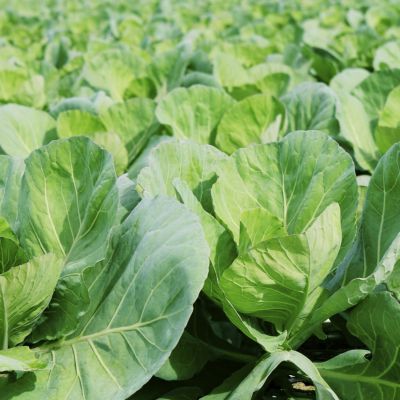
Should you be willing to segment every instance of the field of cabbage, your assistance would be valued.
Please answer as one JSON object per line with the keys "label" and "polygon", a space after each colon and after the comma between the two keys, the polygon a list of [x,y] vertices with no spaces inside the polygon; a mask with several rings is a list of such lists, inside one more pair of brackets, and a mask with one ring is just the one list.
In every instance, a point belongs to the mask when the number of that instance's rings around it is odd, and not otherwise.
{"label": "field of cabbage", "polygon": [[400,4],[398,0],[200,0],[32,0],[0,1],[0,400],[271,400],[400,400],[400,106]]}

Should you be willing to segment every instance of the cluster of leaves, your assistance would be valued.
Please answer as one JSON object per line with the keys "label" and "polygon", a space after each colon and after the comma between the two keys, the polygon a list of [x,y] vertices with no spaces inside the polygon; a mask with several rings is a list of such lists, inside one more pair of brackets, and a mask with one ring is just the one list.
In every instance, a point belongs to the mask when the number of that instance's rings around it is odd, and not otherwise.
{"label": "cluster of leaves", "polygon": [[400,112],[400,5],[395,1],[362,1],[183,0],[0,1],[0,399],[9,400],[185,399],[190,400],[264,399],[381,400],[400,398]]}

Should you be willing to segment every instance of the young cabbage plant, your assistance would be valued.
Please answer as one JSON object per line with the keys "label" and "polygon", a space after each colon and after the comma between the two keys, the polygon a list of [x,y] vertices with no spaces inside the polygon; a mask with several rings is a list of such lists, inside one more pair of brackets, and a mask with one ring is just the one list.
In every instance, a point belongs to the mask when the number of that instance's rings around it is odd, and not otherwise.
{"label": "young cabbage plant", "polygon": [[[314,334],[321,338],[327,337],[322,328],[325,321],[361,303],[349,316],[365,314],[373,300],[363,300],[384,282],[395,282],[396,263],[400,255],[400,239],[395,217],[398,169],[398,147],[394,146],[378,164],[365,198],[361,221],[357,218],[358,190],[354,166],[350,156],[332,139],[324,133],[315,131],[300,131],[291,133],[278,142],[251,146],[237,151],[227,158],[215,152],[214,163],[204,157],[211,152],[207,146],[189,142],[160,144],[152,153],[146,166],[138,176],[138,189],[144,198],[163,193],[176,197],[199,216],[211,250],[210,271],[204,290],[205,294],[221,307],[229,320],[248,337],[258,343],[267,352],[246,379],[243,375],[231,381],[225,397],[209,395],[206,399],[251,398],[252,394],[261,388],[270,374],[282,364],[291,363],[313,382],[318,398],[345,398],[350,386],[342,387],[335,392],[326,382],[336,382],[328,370],[332,366],[340,370],[334,360],[319,364],[301,354],[303,344]],[[191,159],[179,158],[180,162],[166,175],[167,154],[178,154],[181,146],[191,149]],[[371,349],[371,345],[349,321],[349,330]],[[206,191],[195,191],[206,184],[211,186],[211,211],[209,201],[204,202]],[[379,199],[383,196],[390,202],[383,206]],[[358,384],[362,385],[368,379],[363,376]],[[365,358],[366,350],[361,350],[364,362],[369,362]],[[389,386],[393,385],[392,378],[388,378]],[[364,267],[360,270],[360,261]]]}

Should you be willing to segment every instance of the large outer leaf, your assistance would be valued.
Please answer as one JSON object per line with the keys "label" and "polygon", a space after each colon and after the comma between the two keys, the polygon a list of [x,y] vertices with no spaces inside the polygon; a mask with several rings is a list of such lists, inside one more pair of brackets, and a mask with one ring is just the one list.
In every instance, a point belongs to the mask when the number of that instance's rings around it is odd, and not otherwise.
{"label": "large outer leaf", "polygon": [[319,364],[318,368],[321,374],[342,398],[348,400],[363,400],[367,398],[379,400],[397,399],[400,392],[400,371],[399,367],[400,361],[400,304],[387,291],[371,295],[351,312],[347,325],[351,333],[359,338],[372,351],[372,357],[369,361],[365,356],[367,352],[363,350],[353,350],[338,356],[324,363]]}
{"label": "large outer leaf", "polygon": [[355,212],[357,205],[357,187],[353,163],[349,155],[338,146],[336,142],[322,132],[294,132],[278,143],[257,145],[236,151],[221,167],[218,172],[219,178],[212,189],[212,197],[216,214],[232,232],[237,244],[239,240],[240,220],[243,212],[250,209],[260,208],[265,210],[282,221],[289,234],[301,233],[309,227],[317,216],[331,203],[338,202],[341,211],[342,247],[337,260],[338,263],[349,249],[354,238],[355,230]]}
{"label": "large outer leaf", "polygon": [[76,137],[68,139],[56,141],[33,152],[26,161],[26,169],[23,177],[19,207],[20,233],[21,242],[28,253],[34,255],[51,252],[65,258],[65,264],[75,268],[95,262],[103,258],[106,250],[104,245],[114,222],[118,203],[118,195],[116,185],[116,177],[111,155],[86,138]]}
{"label": "large outer leaf", "polygon": [[43,255],[32,260],[25,264],[18,266],[12,268],[0,276],[0,344],[3,349],[7,349],[9,345],[13,346],[22,342],[31,331],[41,314],[48,305],[50,301],[57,283],[60,274],[62,262],[53,255]]}
{"label": "large outer leaf", "polygon": [[247,98],[240,102],[235,104],[224,114],[218,127],[218,132],[216,138],[216,143],[219,148],[227,153],[231,153],[239,148],[248,146],[253,143],[264,143],[273,142],[277,140],[283,128],[285,121],[285,110],[282,104],[278,100],[271,96],[259,94]]}
{"label": "large outer leaf", "polygon": [[[42,398],[80,400],[96,400],[100,398],[122,400],[139,389],[164,363],[177,343],[191,314],[193,304],[202,287],[208,271],[209,251],[197,217],[173,199],[158,198],[153,200],[144,200],[124,222],[114,239],[108,260],[86,276],[91,282],[89,293],[91,300],[90,310],[81,320],[76,334],[48,349],[53,363],[50,374],[46,372],[26,375],[18,382],[5,388],[3,394],[4,398],[38,400]],[[34,390],[23,392],[37,376]]]}
{"label": "large outer leaf", "polygon": [[191,139],[199,143],[205,144],[209,143],[213,145],[215,136],[215,130],[224,113],[229,107],[233,105],[234,100],[221,89],[199,85],[195,85],[187,89],[183,88],[175,89],[162,99],[158,105],[156,111],[157,117],[160,123],[171,126],[174,136],[180,139]]}
{"label": "large outer leaf", "polygon": [[332,135],[338,134],[338,123],[335,116],[336,110],[336,100],[334,92],[330,88],[323,84],[319,83],[306,83],[298,86],[291,92],[282,97],[281,99],[286,108],[287,114],[287,132],[291,132],[297,130],[320,130]]}
{"label": "large outer leaf", "polygon": [[45,112],[19,105],[14,104],[11,104],[0,107],[0,119],[2,123],[0,130],[0,145],[6,154],[18,157],[26,157],[33,151],[49,141],[50,137],[48,136],[55,127],[55,122],[51,116]]}
{"label": "large outer leaf", "polygon": [[[138,179],[138,185],[141,189],[144,198],[152,198],[160,194],[164,194],[175,197],[175,190],[172,184],[173,177],[180,175],[188,181],[191,188],[194,188],[195,193],[204,204],[211,208],[210,188],[215,180],[215,170],[217,161],[226,156],[213,147],[189,142],[185,143],[171,142],[160,145],[150,156],[149,167],[143,170]],[[81,275],[75,269],[71,271],[65,271],[58,285],[57,291],[49,310],[45,314],[45,321],[34,333],[34,341],[44,339],[51,340],[73,332],[76,328],[77,319],[84,313],[90,302],[87,291],[89,284],[85,283]],[[179,156],[180,162],[175,162]]]}
{"label": "large outer leaf", "polygon": [[396,144],[381,158],[370,181],[367,192],[365,202],[361,225],[360,261],[357,265],[353,264],[347,271],[346,281],[353,276],[364,277],[372,273],[391,244],[400,232],[400,216],[399,212],[400,196],[400,187],[399,183],[400,175],[400,144]]}

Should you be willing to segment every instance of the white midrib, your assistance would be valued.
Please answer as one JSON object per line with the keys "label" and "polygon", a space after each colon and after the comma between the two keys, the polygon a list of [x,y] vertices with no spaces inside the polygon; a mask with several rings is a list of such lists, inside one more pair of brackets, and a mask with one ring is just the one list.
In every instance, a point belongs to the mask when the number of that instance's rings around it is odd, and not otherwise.
{"label": "white midrib", "polygon": [[382,211],[379,228],[378,234],[377,247],[377,264],[378,266],[381,256],[381,247],[383,228],[385,218],[386,208],[386,191],[384,188],[383,192]]}
{"label": "white midrib", "polygon": [[2,349],[4,350],[8,349],[8,335],[9,337],[8,315],[7,306],[5,302],[5,295],[3,289],[3,287],[0,282],[0,295],[3,307],[3,319],[4,317],[3,324],[3,338]]}
{"label": "white midrib", "polygon": [[166,319],[170,317],[180,313],[186,310],[186,308],[183,308],[172,313],[161,316],[148,321],[140,322],[131,325],[120,327],[105,329],[101,331],[95,333],[74,338],[67,340],[61,343],[62,346],[67,345],[71,345],[82,342],[88,341],[111,334],[127,332],[137,330],[145,326],[150,325],[160,320]]}
{"label": "white midrib", "polygon": [[[306,278],[307,281],[306,286],[304,290],[304,294],[302,300],[299,304],[296,311],[290,319],[286,326],[287,326],[288,337],[290,337],[291,332],[296,326],[299,321],[299,317],[302,313],[306,306],[308,298],[309,298],[310,284],[310,271],[308,275]],[[311,261],[309,261],[309,269],[311,269]]]}
{"label": "white midrib", "polygon": [[[84,211],[84,215],[83,221],[79,209],[79,197],[77,191],[74,173],[73,172],[73,167],[71,163],[71,169],[72,179],[75,190],[75,198],[77,206],[78,213],[79,227],[78,231],[75,236],[68,252],[65,256],[65,265],[67,265],[70,257],[73,252],[78,241],[87,235],[91,230],[97,221],[100,214],[103,210],[102,207],[104,202],[108,196],[108,195],[104,197],[95,215],[86,231],[82,232],[82,230],[85,225],[85,216],[87,215],[87,211],[92,201],[94,189],[88,199],[87,204]],[[97,187],[98,181],[103,173],[101,172],[98,177],[95,183],[95,187]],[[102,171],[104,170],[104,165],[102,165]]]}
{"label": "white midrib", "polygon": [[65,258],[66,254],[64,249],[60,241],[52,216],[49,205],[47,193],[47,180],[42,166],[40,163],[40,167],[44,180],[43,178],[44,188],[44,193],[46,209],[48,218],[56,241],[60,250]]}
{"label": "white midrib", "polygon": [[388,386],[396,389],[400,389],[400,383],[396,383],[381,379],[377,377],[373,376],[367,376],[355,374],[340,372],[329,370],[322,369],[320,372],[323,377],[327,377],[336,378],[342,381],[346,381],[356,383],[360,382],[370,384],[374,384],[384,386]]}

